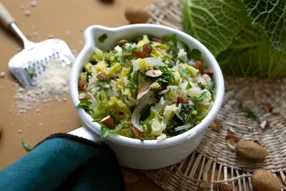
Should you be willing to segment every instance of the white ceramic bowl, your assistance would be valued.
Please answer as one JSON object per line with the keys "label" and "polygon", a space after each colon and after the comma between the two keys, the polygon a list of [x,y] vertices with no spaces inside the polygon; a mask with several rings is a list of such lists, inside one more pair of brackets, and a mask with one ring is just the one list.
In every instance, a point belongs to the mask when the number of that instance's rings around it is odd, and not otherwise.
{"label": "white ceramic bowl", "polygon": [[[115,153],[121,165],[127,167],[137,169],[156,169],[168,166],[179,162],[188,156],[193,151],[194,151],[201,141],[204,132],[215,118],[222,104],[224,93],[224,79],[220,68],[216,60],[207,48],[194,38],[185,33],[175,29],[159,25],[145,24],[138,24],[134,25],[129,25],[116,28],[109,28],[101,26],[91,26],[87,28],[84,34],[85,46],[76,59],[73,65],[70,80],[70,92],[74,106],[77,106],[80,102],[78,98],[78,81],[82,66],[88,62],[94,48],[97,47],[104,50],[109,50],[113,48],[120,39],[132,39],[140,36],[144,34],[148,34],[161,37],[167,34],[176,34],[178,39],[186,43],[191,48],[195,48],[200,50],[205,61],[214,72],[215,93],[216,93],[213,105],[207,116],[203,119],[201,123],[196,126],[192,129],[184,133],[174,137],[166,139],[161,142],[157,142],[157,140],[146,140],[142,142],[138,139],[134,139],[118,135],[112,135],[105,138],[104,140],[112,149]],[[78,109],[78,113],[82,121],[98,135],[101,135],[100,127],[98,123],[92,122],[92,117],[82,109]],[[98,37],[105,33],[109,36],[103,43],[98,43]]]}

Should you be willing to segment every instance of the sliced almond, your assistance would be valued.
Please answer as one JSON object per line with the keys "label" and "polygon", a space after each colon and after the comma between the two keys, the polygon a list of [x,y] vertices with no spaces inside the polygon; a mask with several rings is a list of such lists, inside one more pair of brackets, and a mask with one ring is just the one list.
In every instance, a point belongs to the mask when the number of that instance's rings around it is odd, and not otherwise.
{"label": "sliced almond", "polygon": [[202,62],[200,61],[196,61],[195,64],[195,68],[199,70],[201,73],[202,71]]}
{"label": "sliced almond", "polygon": [[237,142],[241,139],[235,135],[234,136],[234,132],[233,134],[232,132],[228,130],[227,132],[226,139],[227,140],[229,139],[233,139]]}
{"label": "sliced almond", "polygon": [[138,129],[134,126],[132,124],[131,129],[133,133],[135,138],[140,139],[142,137],[143,133]]}
{"label": "sliced almond", "polygon": [[164,73],[162,71],[158,70],[148,70],[145,74],[146,76],[151,77],[158,77],[162,75]]}
{"label": "sliced almond", "polygon": [[124,51],[123,56],[131,56],[133,54],[129,52],[125,52]]}
{"label": "sliced almond", "polygon": [[126,40],[120,40],[117,44],[121,47],[125,44],[129,42]]}
{"label": "sliced almond", "polygon": [[100,71],[97,75],[96,78],[101,81],[103,81],[107,80],[107,76],[105,72],[104,71]]}
{"label": "sliced almond", "polygon": [[210,126],[212,129],[219,133],[221,128],[221,120],[215,119]]}
{"label": "sliced almond", "polygon": [[84,90],[86,84],[85,80],[81,79],[80,79],[78,83],[78,87],[80,91]]}
{"label": "sliced almond", "polygon": [[91,97],[88,93],[84,92],[81,92],[79,95],[79,99],[82,100],[87,100],[91,98]]}
{"label": "sliced almond", "polygon": [[262,121],[262,123],[260,125],[262,129],[269,128],[270,126],[270,121],[266,120]]}
{"label": "sliced almond", "polygon": [[204,73],[209,75],[210,76],[214,75],[213,74],[213,71],[209,68],[208,68],[203,71]]}
{"label": "sliced almond", "polygon": [[271,104],[270,103],[266,103],[265,102],[264,107],[267,112],[272,112],[272,108],[273,109]]}
{"label": "sliced almond", "polygon": [[133,50],[133,52],[137,57],[138,58],[146,58],[148,56],[145,52],[137,50]]}
{"label": "sliced almond", "polygon": [[163,43],[164,41],[158,38],[152,38],[152,41],[160,43]]}
{"label": "sliced almond", "polygon": [[100,121],[100,122],[106,126],[111,129],[115,129],[115,125],[113,120],[109,114],[108,116],[107,116]]}
{"label": "sliced almond", "polygon": [[235,151],[236,145],[236,141],[235,140],[231,138],[231,139],[226,140],[226,144],[229,149],[233,151]]}
{"label": "sliced almond", "polygon": [[150,89],[153,90],[161,90],[162,89],[161,85],[157,82],[156,81],[154,82],[150,85]]}
{"label": "sliced almond", "polygon": [[237,144],[236,148],[236,152],[240,155],[247,159],[254,160],[262,160],[266,158],[266,155],[267,157],[269,153],[266,148],[263,147],[259,144],[255,142],[249,140],[245,140],[241,139]]}
{"label": "sliced almond", "polygon": [[143,52],[147,54],[149,56],[152,51],[152,46],[149,44],[144,44],[143,47]]}
{"label": "sliced almond", "polygon": [[281,185],[282,185],[278,178],[271,173],[270,171],[262,169],[258,169],[254,171],[251,177],[251,181],[255,189],[261,191],[280,191],[281,189]]}
{"label": "sliced almond", "polygon": [[183,100],[185,99],[179,96],[177,98],[177,104],[184,104],[189,103],[185,100]]}
{"label": "sliced almond", "polygon": [[233,190],[233,186],[229,184],[219,183],[218,182],[218,187],[219,191],[232,191]]}
{"label": "sliced almond", "polygon": [[150,87],[148,86],[142,86],[136,90],[137,98],[138,101],[140,99],[150,91]]}

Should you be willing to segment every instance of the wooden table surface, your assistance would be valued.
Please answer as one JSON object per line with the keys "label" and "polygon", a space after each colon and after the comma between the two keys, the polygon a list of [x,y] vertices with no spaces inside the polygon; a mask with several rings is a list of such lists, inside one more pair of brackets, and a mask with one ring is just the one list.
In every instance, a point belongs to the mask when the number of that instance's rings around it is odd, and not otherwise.
{"label": "wooden table surface", "polygon": [[[12,14],[25,35],[34,41],[39,41],[47,39],[50,35],[65,40],[71,48],[80,51],[82,47],[83,35],[83,31],[87,26],[96,24],[114,27],[128,24],[124,17],[124,10],[127,5],[134,5],[144,7],[155,1],[153,0],[115,0],[113,4],[105,4],[97,0],[36,0],[36,7],[31,6],[32,0],[2,0],[2,2]],[[4,168],[27,153],[22,147],[20,138],[24,138],[27,143],[34,145],[51,134],[58,132],[68,132],[80,126],[80,121],[71,103],[69,94],[62,96],[67,98],[66,102],[58,102],[54,101],[46,105],[40,104],[26,113],[20,115],[15,104],[15,81],[8,71],[8,62],[12,56],[16,54],[18,50],[22,45],[15,38],[0,27],[0,72],[4,71],[7,75],[2,79],[0,79],[0,121],[2,121],[3,131],[0,140],[0,169]],[[136,190],[146,190],[157,191],[162,190],[139,172],[135,172],[139,177],[139,181],[133,186],[127,189],[131,191]],[[32,11],[30,16],[25,16],[25,10]],[[32,34],[37,31],[38,37]],[[35,111],[40,108],[40,112]]]}

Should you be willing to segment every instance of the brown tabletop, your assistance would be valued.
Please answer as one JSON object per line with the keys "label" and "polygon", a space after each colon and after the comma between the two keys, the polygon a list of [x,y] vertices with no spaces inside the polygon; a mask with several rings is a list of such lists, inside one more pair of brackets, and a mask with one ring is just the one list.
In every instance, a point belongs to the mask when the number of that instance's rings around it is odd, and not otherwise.
{"label": "brown tabletop", "polygon": [[[48,104],[39,104],[27,112],[20,115],[15,104],[15,81],[8,71],[8,62],[17,52],[22,46],[15,38],[4,30],[4,28],[0,28],[0,72],[4,71],[7,75],[2,79],[0,79],[0,121],[2,121],[3,131],[0,140],[0,169],[5,167],[15,161],[26,153],[21,144],[21,137],[29,144],[34,145],[49,135],[58,132],[68,132],[80,126],[80,121],[71,103],[70,97],[68,94],[61,96],[67,98],[67,102],[61,102],[53,101]],[[27,1],[19,0],[2,0],[2,2],[11,13],[22,30],[24,34],[34,41],[39,41],[47,39],[50,35],[65,40],[71,48],[80,51],[82,47],[83,35],[83,31],[87,26],[96,24],[113,27],[128,24],[124,17],[124,10],[127,5],[134,5],[144,7],[155,0],[115,0],[113,4],[104,4],[97,0],[36,0],[36,7],[31,6],[32,0]],[[139,181],[133,186],[128,190],[161,190],[160,188],[148,180],[145,176],[136,171],[139,177]],[[31,16],[25,16],[25,10],[31,10]],[[35,31],[39,34],[37,36],[33,35]],[[36,112],[38,108],[41,112]]]}

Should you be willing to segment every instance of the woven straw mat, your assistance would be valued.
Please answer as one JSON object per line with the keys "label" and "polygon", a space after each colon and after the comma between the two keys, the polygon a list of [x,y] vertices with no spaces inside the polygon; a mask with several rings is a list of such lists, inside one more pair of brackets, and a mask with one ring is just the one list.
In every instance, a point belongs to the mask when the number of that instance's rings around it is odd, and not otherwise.
{"label": "woven straw mat", "polygon": [[[286,78],[280,79],[242,78],[227,77],[225,80],[226,87],[226,91],[223,105],[217,117],[222,123],[220,132],[216,132],[210,128],[207,129],[201,144],[190,156],[180,163],[163,169],[143,172],[153,181],[166,190],[171,191],[179,191],[200,190],[199,185],[201,181],[209,181],[213,183],[221,182],[231,184],[234,190],[253,190],[251,183],[251,175],[252,171],[258,168],[262,168],[270,170],[285,182],[286,168],[286,119],[285,115],[286,111]],[[174,28],[181,29],[181,16],[182,0],[159,0],[155,3],[150,5],[147,10],[153,17],[147,22],[158,24],[166,25]],[[261,162],[251,162],[236,155],[232,147],[227,144],[226,137],[227,131],[231,131],[240,138],[260,141],[262,145],[268,149],[269,154],[265,160]],[[248,104],[251,109],[260,117],[260,122],[252,122],[245,111],[242,111],[240,105],[241,101]],[[270,120],[270,127],[263,129],[260,125],[263,120]],[[270,103],[273,108],[272,112],[267,112],[265,108],[265,103]],[[215,184],[211,184],[210,190],[216,190]]]}

